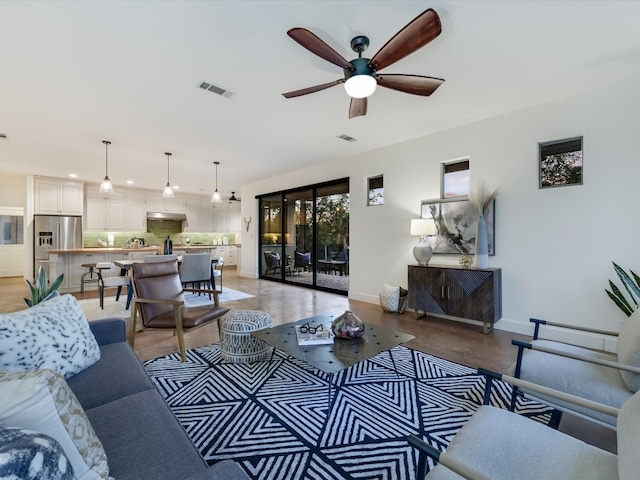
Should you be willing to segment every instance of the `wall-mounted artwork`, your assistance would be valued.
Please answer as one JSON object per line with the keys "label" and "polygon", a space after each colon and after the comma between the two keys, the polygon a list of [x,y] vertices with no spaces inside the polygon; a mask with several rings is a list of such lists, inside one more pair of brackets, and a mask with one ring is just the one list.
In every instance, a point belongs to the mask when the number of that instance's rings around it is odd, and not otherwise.
{"label": "wall-mounted artwork", "polygon": [[[475,244],[476,228],[479,215],[477,210],[470,200],[466,198],[453,200],[441,199],[437,200],[423,201],[421,207],[421,218],[433,218],[436,226],[437,235],[429,237],[428,241],[435,254],[473,254],[475,250]],[[495,199],[486,210],[485,215],[487,222],[489,255],[495,255],[494,227],[495,223]]]}
{"label": "wall-mounted artwork", "polygon": [[544,188],[574,185],[581,185],[583,182],[583,137],[577,137],[569,139],[543,143],[539,143],[539,169],[540,173],[539,188]]}

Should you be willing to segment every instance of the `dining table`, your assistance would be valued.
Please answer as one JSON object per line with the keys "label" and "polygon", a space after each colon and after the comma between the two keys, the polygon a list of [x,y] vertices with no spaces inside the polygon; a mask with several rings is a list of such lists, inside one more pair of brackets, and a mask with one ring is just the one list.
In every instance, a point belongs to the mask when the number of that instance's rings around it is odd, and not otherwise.
{"label": "dining table", "polygon": [[[144,263],[144,260],[133,260],[123,259],[121,260],[114,260],[114,264],[121,269],[120,274],[122,276],[126,276],[128,272],[132,267],[134,263]],[[129,285],[127,291],[126,310],[129,310],[130,306],[133,296],[133,291],[132,276],[130,276]],[[218,258],[212,258],[211,279],[211,285],[214,290],[215,288],[215,277],[213,271],[214,265],[218,263]],[[177,256],[178,265],[180,265],[182,261],[182,255]]]}

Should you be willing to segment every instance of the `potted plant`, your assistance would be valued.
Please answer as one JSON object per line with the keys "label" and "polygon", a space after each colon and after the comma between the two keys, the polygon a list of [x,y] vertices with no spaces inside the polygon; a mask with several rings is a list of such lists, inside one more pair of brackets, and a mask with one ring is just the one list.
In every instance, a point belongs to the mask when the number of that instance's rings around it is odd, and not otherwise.
{"label": "potted plant", "polygon": [[41,302],[59,294],[58,291],[64,278],[64,274],[59,275],[53,283],[49,287],[47,274],[41,265],[40,266],[36,280],[33,285],[28,279],[26,281],[30,289],[30,297],[23,297],[28,307],[31,307]]}
{"label": "potted plant", "polygon": [[626,299],[622,291],[609,279],[611,290],[604,289],[608,295],[621,310],[629,317],[639,306],[640,292],[640,277],[632,271],[630,271],[631,276],[626,273],[621,267],[614,262],[612,262],[615,270],[633,304]]}

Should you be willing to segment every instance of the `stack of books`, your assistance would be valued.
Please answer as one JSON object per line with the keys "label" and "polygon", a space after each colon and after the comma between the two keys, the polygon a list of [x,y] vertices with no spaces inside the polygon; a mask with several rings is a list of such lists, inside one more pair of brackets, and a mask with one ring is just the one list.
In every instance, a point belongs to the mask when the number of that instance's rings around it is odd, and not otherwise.
{"label": "stack of books", "polygon": [[333,332],[329,329],[324,329],[318,330],[314,333],[310,333],[308,332],[304,333],[300,331],[300,326],[295,327],[298,345],[302,346],[315,345],[319,345],[334,344],[334,337]]}

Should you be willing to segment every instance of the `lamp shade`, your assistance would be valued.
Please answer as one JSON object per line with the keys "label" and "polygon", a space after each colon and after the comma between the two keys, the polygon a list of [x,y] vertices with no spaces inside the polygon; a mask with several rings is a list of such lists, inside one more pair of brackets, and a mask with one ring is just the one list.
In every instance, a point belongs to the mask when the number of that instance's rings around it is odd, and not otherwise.
{"label": "lamp shade", "polygon": [[421,219],[411,219],[411,235],[435,235],[436,233],[435,222],[431,219],[419,218]]}

